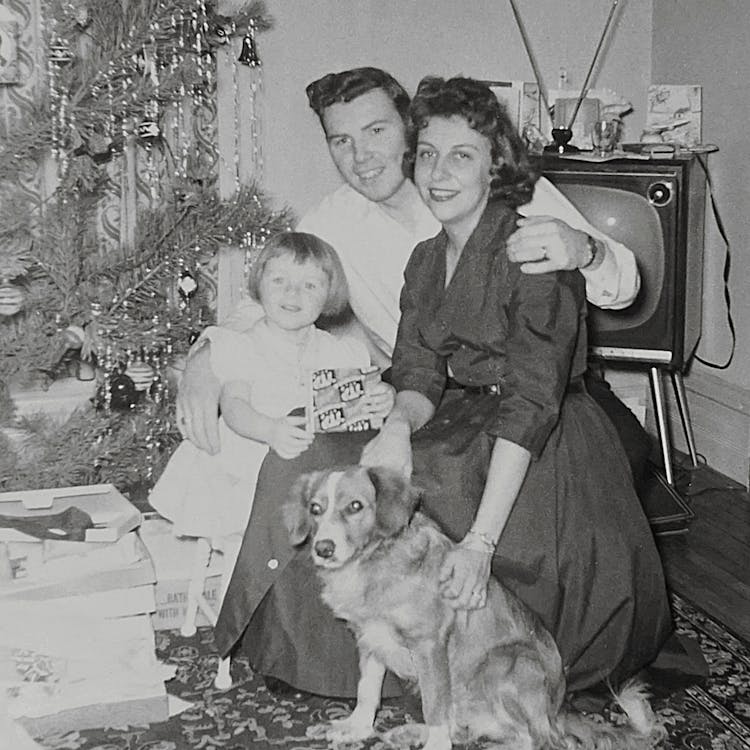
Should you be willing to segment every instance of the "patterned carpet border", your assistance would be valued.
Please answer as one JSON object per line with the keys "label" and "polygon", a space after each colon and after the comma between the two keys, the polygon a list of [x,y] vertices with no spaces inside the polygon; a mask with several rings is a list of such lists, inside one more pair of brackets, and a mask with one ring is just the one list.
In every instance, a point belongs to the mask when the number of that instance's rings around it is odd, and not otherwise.
{"label": "patterned carpet border", "polygon": [[709,735],[712,741],[706,744],[707,738],[689,730],[683,735],[684,743],[673,747],[702,748],[750,748],[750,647],[727,628],[697,607],[675,594],[672,598],[673,609],[679,632],[697,639],[710,667],[710,677],[705,687],[688,687],[683,694],[671,698],[660,712],[667,711],[681,698],[686,702],[691,701],[695,708],[712,718],[720,730],[714,735]]}
{"label": "patterned carpet border", "polygon": [[[238,750],[245,748],[303,750],[321,750],[328,747],[321,724],[348,714],[352,705],[345,701],[316,698],[297,700],[293,696],[282,698],[270,694],[243,658],[235,659],[231,667],[235,685],[225,693],[214,688],[213,681],[218,661],[210,628],[204,628],[191,638],[183,638],[177,630],[157,632],[157,653],[161,660],[177,666],[176,676],[168,685],[168,692],[192,704],[180,714],[161,724],[74,731],[38,738],[45,747],[61,750]],[[654,707],[668,726],[669,736],[664,745],[665,750],[750,750],[750,651],[749,646],[708,615],[676,595],[672,600],[679,633],[697,640],[710,666],[710,676],[704,687],[693,687],[654,702]],[[408,721],[410,717],[398,704],[388,703],[380,711],[377,723],[378,734],[367,742],[347,745],[347,750],[385,750],[393,747],[384,739],[387,731]]]}

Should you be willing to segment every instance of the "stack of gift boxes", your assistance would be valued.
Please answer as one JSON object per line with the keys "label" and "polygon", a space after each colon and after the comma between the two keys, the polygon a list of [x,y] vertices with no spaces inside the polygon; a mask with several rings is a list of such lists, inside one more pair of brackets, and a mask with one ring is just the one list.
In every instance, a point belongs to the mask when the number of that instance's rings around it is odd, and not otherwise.
{"label": "stack of gift boxes", "polygon": [[136,530],[142,521],[140,512],[110,484],[60,489],[0,494],[0,710],[22,724],[32,736],[103,726],[152,723],[168,719],[167,695],[164,684],[175,670],[156,661],[152,615],[155,610],[154,565]]}

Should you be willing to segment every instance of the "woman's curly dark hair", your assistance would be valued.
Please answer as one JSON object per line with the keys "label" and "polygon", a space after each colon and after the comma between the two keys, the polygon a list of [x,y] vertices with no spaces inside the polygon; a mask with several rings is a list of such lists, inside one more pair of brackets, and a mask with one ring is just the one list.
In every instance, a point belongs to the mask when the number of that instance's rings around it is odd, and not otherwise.
{"label": "woman's curly dark hair", "polygon": [[491,198],[501,199],[514,208],[523,205],[531,200],[538,175],[533,169],[525,146],[505,108],[486,84],[472,78],[456,77],[446,80],[439,77],[430,76],[422,79],[411,102],[407,135],[409,148],[404,158],[404,170],[408,177],[413,178],[418,135],[432,117],[446,117],[458,116],[464,118],[470,127],[489,139],[493,164],[491,171]]}

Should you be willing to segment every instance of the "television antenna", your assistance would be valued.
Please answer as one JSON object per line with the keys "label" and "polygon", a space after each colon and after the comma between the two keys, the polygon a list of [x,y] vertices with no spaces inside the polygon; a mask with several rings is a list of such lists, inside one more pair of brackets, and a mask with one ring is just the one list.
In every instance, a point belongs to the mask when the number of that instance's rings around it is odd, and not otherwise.
{"label": "television antenna", "polygon": [[[599,57],[604,42],[608,34],[619,0],[613,0],[605,25],[596,48],[579,96],[567,127],[552,128],[553,145],[546,148],[559,153],[578,151],[576,147],[569,145],[569,141],[572,137],[572,128],[581,105],[589,91],[589,83]],[[509,0],[518,27],[538,86],[541,98],[548,115],[552,118],[552,109],[549,104],[546,88],[534,56],[523,24],[515,0]]]}

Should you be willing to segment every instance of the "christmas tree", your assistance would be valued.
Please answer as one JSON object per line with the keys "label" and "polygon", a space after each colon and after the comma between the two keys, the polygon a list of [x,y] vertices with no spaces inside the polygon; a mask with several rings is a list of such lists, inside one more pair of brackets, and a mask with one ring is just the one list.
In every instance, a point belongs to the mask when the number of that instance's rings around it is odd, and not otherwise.
{"label": "christmas tree", "polygon": [[[78,0],[46,0],[41,5],[40,47],[46,52],[37,68],[33,99],[18,118],[5,118],[0,160],[0,423],[21,428],[22,440],[13,443],[0,431],[0,490],[110,482],[122,488],[154,481],[179,436],[172,425],[174,391],[167,376],[171,362],[187,350],[200,329],[215,320],[215,285],[212,272],[219,247],[241,247],[249,259],[265,237],[290,225],[288,212],[272,210],[256,184],[242,184],[238,173],[231,197],[220,195],[216,125],[217,56],[231,49],[233,38],[242,39],[242,52],[232,61],[261,73],[255,35],[272,26],[263,3],[249,2],[224,16],[208,0]],[[62,426],[43,418],[14,420],[9,385],[38,386],[70,373],[72,368],[92,367],[98,381],[94,409],[76,413]]]}

